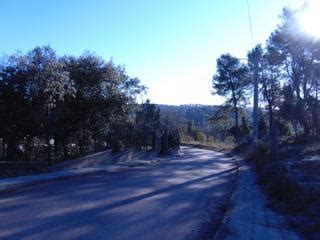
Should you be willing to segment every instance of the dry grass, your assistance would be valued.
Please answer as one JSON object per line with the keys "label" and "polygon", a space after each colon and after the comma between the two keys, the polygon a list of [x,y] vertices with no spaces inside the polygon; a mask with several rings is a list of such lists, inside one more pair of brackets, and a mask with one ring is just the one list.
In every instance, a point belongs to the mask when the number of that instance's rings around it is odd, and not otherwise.
{"label": "dry grass", "polygon": [[236,145],[234,143],[220,142],[212,142],[214,141],[208,142],[200,142],[192,140],[193,141],[181,141],[181,144],[184,145],[192,145],[196,147],[202,147],[210,149],[217,151],[221,151],[225,152],[230,151],[234,149]]}
{"label": "dry grass", "polygon": [[[271,161],[268,154],[261,154],[259,158],[254,160],[255,167],[257,174],[258,182],[262,185],[270,200],[270,206],[286,215],[289,223],[292,227],[301,233],[306,239],[315,240],[320,239],[320,217],[319,213],[320,207],[320,193],[315,188],[301,184],[303,183],[292,173],[292,169],[286,169],[286,163],[290,159],[284,159],[280,161]],[[304,152],[310,152],[310,146],[302,148]],[[309,174],[311,169],[308,169]],[[311,149],[315,149],[313,146]]]}

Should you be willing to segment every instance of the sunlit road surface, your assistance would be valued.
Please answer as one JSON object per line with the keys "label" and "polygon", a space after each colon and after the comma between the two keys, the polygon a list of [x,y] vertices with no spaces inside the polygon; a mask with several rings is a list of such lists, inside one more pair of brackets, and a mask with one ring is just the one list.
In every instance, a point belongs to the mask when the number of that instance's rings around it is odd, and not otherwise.
{"label": "sunlit road surface", "polygon": [[205,150],[186,147],[182,147],[180,156],[170,158],[158,164],[146,167],[134,169],[122,172],[80,177],[33,186],[17,192],[0,194],[0,239],[39,239],[43,240],[54,239],[108,239],[112,240],[123,239],[158,239],[162,240],[171,239],[201,239],[208,230],[216,217],[216,210],[230,188],[235,171],[235,166],[231,159],[221,153]]}

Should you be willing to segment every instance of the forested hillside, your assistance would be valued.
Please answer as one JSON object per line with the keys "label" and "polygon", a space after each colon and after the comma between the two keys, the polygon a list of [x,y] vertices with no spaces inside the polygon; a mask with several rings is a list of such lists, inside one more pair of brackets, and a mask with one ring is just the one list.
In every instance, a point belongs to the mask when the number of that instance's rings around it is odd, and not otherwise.
{"label": "forested hillside", "polygon": [[[233,128],[234,121],[234,117],[230,108],[225,106],[213,105],[202,105],[196,104],[194,105],[182,105],[178,106],[168,105],[158,105],[161,111],[163,117],[167,117],[173,122],[171,123],[179,128],[180,136],[183,142],[188,143],[195,142],[211,144],[215,142],[223,142],[234,143],[235,137]],[[251,115],[249,110],[242,108],[239,110],[242,121],[241,126],[242,129],[246,128],[246,135],[250,134],[249,133],[247,122]]]}

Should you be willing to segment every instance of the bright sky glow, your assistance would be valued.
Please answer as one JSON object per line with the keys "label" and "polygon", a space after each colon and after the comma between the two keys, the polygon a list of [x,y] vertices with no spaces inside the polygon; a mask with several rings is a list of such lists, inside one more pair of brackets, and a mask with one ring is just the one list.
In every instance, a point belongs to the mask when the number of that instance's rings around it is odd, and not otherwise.
{"label": "bright sky glow", "polygon": [[309,0],[307,8],[300,14],[299,19],[299,20],[304,31],[308,34],[317,38],[320,38],[320,1],[318,0]]}
{"label": "bright sky glow", "polygon": [[[217,96],[211,96],[211,80],[215,70],[216,59],[222,54],[228,52],[238,57],[245,57],[247,52],[252,46],[248,18],[246,0],[92,0],[56,0],[52,1],[36,0],[1,0],[0,31],[0,51],[7,54],[13,53],[18,49],[26,51],[40,45],[51,45],[59,55],[67,54],[80,55],[85,49],[94,52],[107,60],[112,58],[115,63],[125,65],[129,76],[138,77],[150,89],[147,96],[154,103],[177,104],[199,103],[204,104],[221,104],[224,100]],[[301,4],[301,0],[250,0],[254,39],[254,43],[263,43],[279,22],[279,18],[282,8],[289,5],[295,7]],[[314,25],[320,21],[313,21],[314,26],[306,24],[315,32]]]}

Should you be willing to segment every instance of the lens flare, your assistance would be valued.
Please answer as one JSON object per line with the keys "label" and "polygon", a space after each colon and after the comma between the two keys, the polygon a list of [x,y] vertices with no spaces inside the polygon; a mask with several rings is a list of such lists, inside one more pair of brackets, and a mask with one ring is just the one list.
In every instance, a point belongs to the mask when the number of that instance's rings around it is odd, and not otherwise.
{"label": "lens flare", "polygon": [[320,1],[318,0],[311,0],[309,1],[308,1],[306,6],[304,10],[299,14],[298,18],[302,28],[306,33],[313,36],[313,37],[320,38]]}

